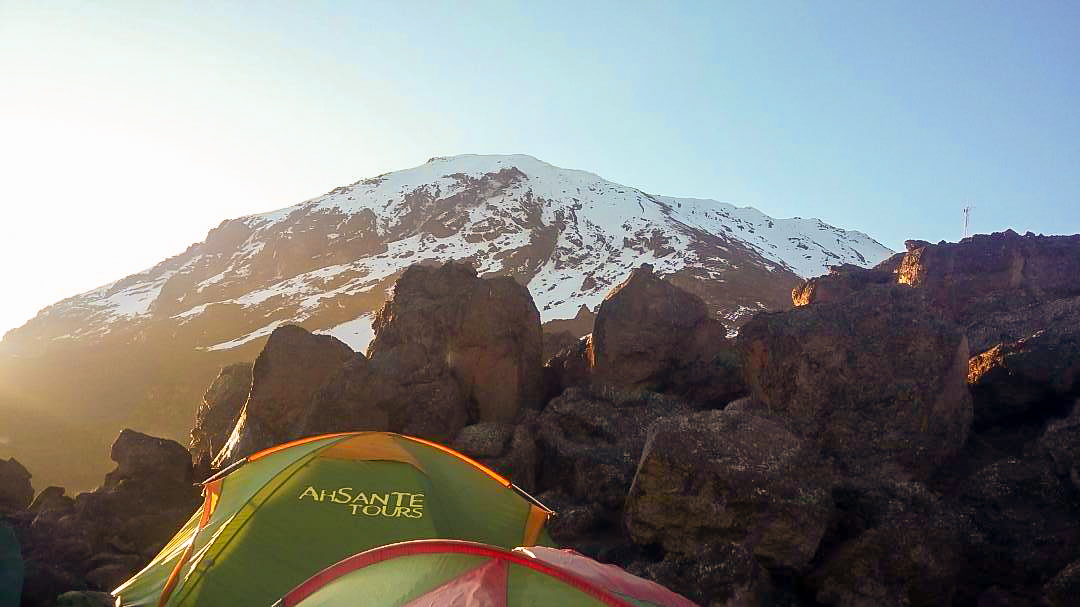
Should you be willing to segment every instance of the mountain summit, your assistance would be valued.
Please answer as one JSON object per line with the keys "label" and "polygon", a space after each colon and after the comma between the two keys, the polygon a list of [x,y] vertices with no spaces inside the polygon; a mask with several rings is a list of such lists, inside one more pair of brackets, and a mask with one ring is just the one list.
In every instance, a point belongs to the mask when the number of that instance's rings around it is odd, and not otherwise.
{"label": "mountain summit", "polygon": [[[24,411],[51,411],[71,425],[70,439],[105,445],[123,423],[157,435],[183,439],[203,390],[224,364],[253,360],[274,328],[290,323],[338,337],[361,352],[372,336],[371,319],[404,269],[413,264],[467,259],[481,275],[509,274],[529,289],[544,321],[573,318],[585,307],[593,311],[609,291],[645,262],[676,285],[701,296],[732,333],[755,311],[790,307],[790,291],[802,278],[823,274],[831,264],[874,265],[892,252],[862,233],[835,228],[815,219],[772,219],[759,211],[714,201],[652,195],[582,171],[558,168],[526,155],[466,155],[434,158],[417,167],[368,178],[291,207],[223,222],[199,243],[145,271],[54,304],[0,341],[0,393]],[[48,469],[24,451],[45,448],[34,439],[45,435],[24,428],[4,448],[48,475]],[[93,469],[85,478],[98,478],[101,471]],[[18,416],[27,425],[32,416]]]}
{"label": "mountain summit", "polygon": [[[50,306],[28,325],[37,340],[93,339],[113,331],[155,321],[180,325],[201,324],[227,313],[237,330],[193,345],[203,349],[226,349],[266,335],[283,323],[301,323],[329,331],[337,323],[359,320],[378,306],[399,272],[412,263],[469,259],[481,274],[510,274],[529,288],[544,321],[572,318],[583,304],[593,310],[609,290],[642,263],[652,264],[658,274],[670,275],[690,269],[699,280],[727,281],[747,272],[784,278],[817,276],[836,264],[874,265],[892,252],[861,232],[843,230],[814,219],[773,219],[756,210],[714,201],[652,195],[582,171],[559,168],[525,155],[465,155],[434,158],[417,167],[362,180],[295,206],[223,222],[204,241],[146,271]],[[719,315],[734,324],[748,312],[776,305],[761,283],[757,294],[743,286],[726,301],[711,301]]]}

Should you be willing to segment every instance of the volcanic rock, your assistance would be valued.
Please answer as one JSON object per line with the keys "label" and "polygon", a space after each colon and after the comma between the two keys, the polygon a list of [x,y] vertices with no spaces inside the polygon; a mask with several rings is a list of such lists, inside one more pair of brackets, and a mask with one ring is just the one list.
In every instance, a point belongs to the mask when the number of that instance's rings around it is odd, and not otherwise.
{"label": "volcanic rock", "polygon": [[0,514],[19,512],[27,509],[34,497],[34,491],[30,483],[31,475],[17,460],[11,458],[6,461],[0,459]]}
{"label": "volcanic rock", "polygon": [[454,448],[486,465],[525,490],[531,492],[535,491],[537,486],[536,479],[539,455],[536,439],[537,430],[536,425],[538,414],[531,410],[523,410],[516,424],[505,424],[497,422],[487,422],[466,426],[452,443]]}
{"label": "volcanic rock", "polygon": [[1021,236],[1011,230],[1007,232],[973,236],[958,243],[943,243],[936,245],[912,243],[898,271],[898,281],[924,289],[935,304],[964,325],[987,314],[1047,301],[1080,295],[1080,284],[1075,280],[1080,271],[1080,236]]}
{"label": "volcanic rock", "polygon": [[252,383],[252,363],[237,363],[223,368],[205,393],[197,411],[195,423],[190,434],[190,451],[197,468],[209,468],[210,461],[227,440],[238,419],[251,391]]}
{"label": "volcanic rock", "polygon": [[[573,319],[562,319],[545,322],[542,326],[546,339],[549,334],[555,334],[566,333],[576,339],[588,334],[593,331],[596,315],[589,307],[583,304],[579,308]],[[545,343],[545,352],[549,351]]]}
{"label": "volcanic rock", "polygon": [[105,476],[104,488],[113,488],[126,481],[146,481],[169,484],[192,485],[192,465],[189,451],[174,441],[150,436],[130,429],[124,429],[112,445],[110,456],[113,461],[117,463],[117,468]]}
{"label": "volcanic rock", "polygon": [[745,392],[734,347],[726,337],[727,330],[723,323],[710,317],[707,306],[700,298],[677,287],[655,275],[647,263],[632,272],[630,277],[610,293],[599,307],[588,353],[594,381],[626,388],[668,393],[718,408]]}
{"label": "volcanic rock", "polygon": [[599,308],[593,332],[592,353],[593,370],[598,380],[617,385],[630,387],[655,388],[665,370],[674,364],[695,327],[707,319],[708,313],[705,303],[699,298],[679,289],[656,276],[649,265],[644,265],[632,272],[628,279],[609,293]]}
{"label": "volcanic rock", "polygon": [[324,335],[314,335],[295,325],[285,325],[274,330],[253,366],[250,394],[226,443],[215,458],[214,468],[222,468],[257,451],[285,442],[298,436],[298,422],[315,394],[355,353],[336,338]]}
{"label": "volcanic rock", "polygon": [[710,411],[689,415],[666,417],[652,424],[627,501],[627,525],[634,542],[645,544],[660,543],[666,551],[692,556],[703,543],[730,542],[747,546],[756,556],[772,566],[798,570],[808,566],[828,526],[833,509],[831,469],[811,445],[806,444],[775,422],[748,414]]}
{"label": "volcanic rock", "polygon": [[973,354],[981,353],[999,344],[1014,342],[1031,336],[1040,331],[1056,327],[1058,331],[1064,331],[1080,323],[1080,296],[1053,300],[1038,304],[1011,309],[987,315],[974,319],[965,328]]}
{"label": "volcanic rock", "polygon": [[655,581],[670,588],[677,588],[687,597],[702,605],[730,607],[754,607],[777,604],[768,572],[758,562],[751,551],[744,545],[722,542],[716,542],[703,545],[691,555],[667,553],[661,562],[651,563],[639,561],[630,564],[627,569],[638,575]]}
{"label": "volcanic rock", "polygon": [[537,421],[537,443],[542,455],[540,487],[545,490],[555,489],[569,496],[574,504],[601,513],[593,523],[610,522],[621,507],[634,477],[649,425],[662,416],[682,414],[690,411],[689,406],[679,400],[652,393],[619,391],[605,385],[581,388],[571,388],[547,405]]}
{"label": "volcanic rock", "polygon": [[797,307],[818,303],[827,303],[844,299],[861,290],[868,285],[893,283],[897,282],[896,269],[903,257],[903,254],[896,254],[872,269],[868,269],[851,264],[845,264],[830,267],[827,275],[811,278],[792,290],[792,303]]}
{"label": "volcanic rock", "polygon": [[1074,562],[1060,572],[1044,585],[1045,598],[1046,604],[1050,607],[1080,607],[1080,560]]}
{"label": "volcanic rock", "polygon": [[546,365],[558,354],[564,350],[577,346],[581,338],[574,335],[568,331],[552,332],[545,331],[543,334],[543,350],[542,359]]}
{"label": "volcanic rock", "polygon": [[573,386],[586,386],[592,382],[591,353],[592,334],[590,334],[563,348],[545,363],[544,370],[545,400],[549,401],[559,395],[566,389]]}
{"label": "volcanic rock", "polygon": [[1036,445],[1037,452],[1043,454],[1052,460],[1055,473],[1063,480],[1071,484],[1076,491],[1080,493],[1080,400],[1077,400],[1067,418],[1053,420],[1048,424],[1044,432],[1039,438]]}
{"label": "volcanic rock", "polygon": [[1080,327],[1078,315],[1073,322],[1051,325],[1025,338],[1000,344],[971,358],[969,362],[968,380],[975,400],[975,424],[982,425],[1025,414],[1032,407],[1044,401],[1062,400],[1080,393]]}
{"label": "volcanic rock", "polygon": [[505,453],[513,437],[515,426],[511,424],[496,422],[484,422],[464,427],[453,442],[452,447],[472,457],[479,459],[497,457]]}
{"label": "volcanic rock", "polygon": [[51,486],[40,492],[29,507],[29,512],[39,513],[55,511],[67,511],[74,507],[74,499],[65,495],[66,491],[63,487]]}
{"label": "volcanic rock", "polygon": [[309,398],[295,398],[300,404],[288,438],[327,432],[363,430],[389,430],[445,442],[452,441],[466,424],[488,422],[508,423],[516,420],[519,411],[538,409],[543,399],[542,369],[540,365],[541,335],[539,316],[526,290],[509,278],[479,279],[470,264],[449,262],[440,267],[411,266],[396,283],[393,299],[386,302],[374,321],[375,339],[368,348],[368,356],[355,355],[342,365],[327,360],[325,379]]}
{"label": "volcanic rock", "polygon": [[781,313],[758,315],[742,329],[737,341],[745,360],[747,381],[754,401],[774,415],[795,435],[807,438],[827,456],[834,458],[845,475],[895,475],[922,480],[963,445],[972,421],[972,406],[966,383],[968,357],[967,342],[960,329],[929,307],[920,293],[905,286],[880,285],[833,303],[822,303]]}
{"label": "volcanic rock", "polygon": [[1033,455],[1026,457],[1011,457],[990,465],[968,479],[962,488],[959,503],[974,512],[974,522],[985,541],[977,550],[969,550],[966,556],[972,571],[967,587],[987,588],[995,584],[1010,588],[1022,588],[1037,580],[1048,580],[1080,557],[1080,506],[1075,488],[1056,474],[1050,458]]}
{"label": "volcanic rock", "polygon": [[360,354],[339,370],[313,398],[304,413],[296,436],[345,431],[373,430],[398,432],[444,442],[448,441],[468,422],[468,404],[458,384],[447,369],[433,366],[423,375],[401,375],[395,367],[377,367]]}
{"label": "volcanic rock", "polygon": [[824,563],[809,577],[819,603],[834,605],[867,606],[885,604],[923,605],[950,605],[963,565],[963,547],[972,543],[969,539],[973,533],[968,512],[954,504],[945,502],[919,482],[898,481],[886,478],[870,479],[844,479],[833,490],[837,513],[819,552]]}
{"label": "volcanic rock", "polygon": [[373,323],[376,336],[367,353],[372,365],[379,374],[398,378],[404,384],[427,381],[447,368],[473,409],[469,416],[472,421],[513,421],[520,408],[539,409],[543,395],[541,363],[542,337],[538,312],[527,289],[508,277],[481,280],[469,263],[449,262],[438,268],[415,265],[406,270],[394,287],[394,298],[383,305]]}

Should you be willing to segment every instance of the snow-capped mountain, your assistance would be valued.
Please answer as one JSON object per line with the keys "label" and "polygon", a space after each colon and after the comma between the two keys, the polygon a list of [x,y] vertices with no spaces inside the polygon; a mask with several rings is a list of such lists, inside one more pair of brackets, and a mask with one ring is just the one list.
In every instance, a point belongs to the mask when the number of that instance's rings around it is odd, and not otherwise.
{"label": "snow-capped mountain", "polygon": [[510,274],[528,286],[544,321],[573,318],[583,306],[594,310],[610,290],[644,262],[708,302],[712,311],[734,331],[752,312],[790,306],[790,289],[802,278],[821,274],[836,264],[874,265],[892,252],[863,233],[835,228],[815,219],[772,219],[759,211],[714,201],[652,195],[582,171],[562,169],[524,155],[494,156],[467,155],[432,159],[420,166],[365,179],[286,209],[226,221],[209,232],[205,240],[145,271],[54,304],[0,341],[0,391],[30,406],[41,405],[76,420],[107,428],[97,442],[107,442],[122,424],[183,440],[199,397],[222,365],[255,358],[265,337],[281,324],[297,323],[310,330],[332,333],[361,352],[372,336],[370,320],[403,270],[414,263],[470,259],[480,274]]}
{"label": "snow-capped mountain", "polygon": [[[335,332],[359,348],[370,331],[363,320],[379,305],[397,273],[414,262],[470,258],[481,274],[511,273],[529,287],[544,321],[573,317],[583,304],[591,309],[636,266],[650,262],[661,275],[695,267],[699,278],[722,282],[744,264],[780,275],[790,272],[802,278],[818,275],[840,262],[872,266],[892,252],[863,233],[835,228],[815,219],[772,219],[757,210],[714,201],[656,196],[581,171],[558,168],[526,155],[434,158],[420,166],[359,181],[303,203],[273,212],[227,221],[188,251],[141,273],[63,301],[43,311],[33,324],[64,327],[40,336],[52,340],[95,338],[118,328],[158,320],[180,325],[197,324],[226,309],[244,319],[237,334],[208,336],[195,347],[210,350],[228,349],[269,334],[278,325],[293,322]],[[734,324],[745,312],[773,305],[751,296],[748,301],[716,302],[718,314]],[[344,308],[356,314],[348,318],[334,312]]]}

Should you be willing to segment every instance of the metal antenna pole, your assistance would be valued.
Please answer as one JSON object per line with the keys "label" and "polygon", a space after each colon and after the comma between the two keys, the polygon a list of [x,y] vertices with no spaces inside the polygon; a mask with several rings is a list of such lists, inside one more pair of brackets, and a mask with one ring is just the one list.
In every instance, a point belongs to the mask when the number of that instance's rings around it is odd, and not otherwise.
{"label": "metal antenna pole", "polygon": [[963,208],[964,223],[963,230],[963,237],[966,238],[970,235],[969,230],[969,226],[971,210],[974,208],[974,205],[970,205]]}

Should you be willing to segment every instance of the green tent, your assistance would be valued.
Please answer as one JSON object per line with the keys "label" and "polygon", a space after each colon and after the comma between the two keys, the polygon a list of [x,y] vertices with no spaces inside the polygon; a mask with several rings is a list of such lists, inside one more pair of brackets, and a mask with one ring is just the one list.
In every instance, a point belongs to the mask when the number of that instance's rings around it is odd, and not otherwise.
{"label": "green tent", "polygon": [[542,529],[552,512],[496,473],[446,447],[420,439],[379,431],[318,436],[275,447],[251,456],[204,483],[204,504],[148,566],[114,591],[121,605],[268,605],[314,573],[350,555],[385,544],[424,538],[459,538],[507,547],[551,542]]}
{"label": "green tent", "polygon": [[22,588],[24,571],[24,566],[19,543],[12,529],[5,523],[0,520],[0,607],[19,607]]}
{"label": "green tent", "polygon": [[520,607],[696,607],[694,603],[654,583],[632,575],[617,567],[603,564],[571,551],[539,547],[511,551],[478,543],[455,540],[417,540],[380,547],[353,556],[325,569],[285,595],[274,607],[429,607],[437,606]]}

